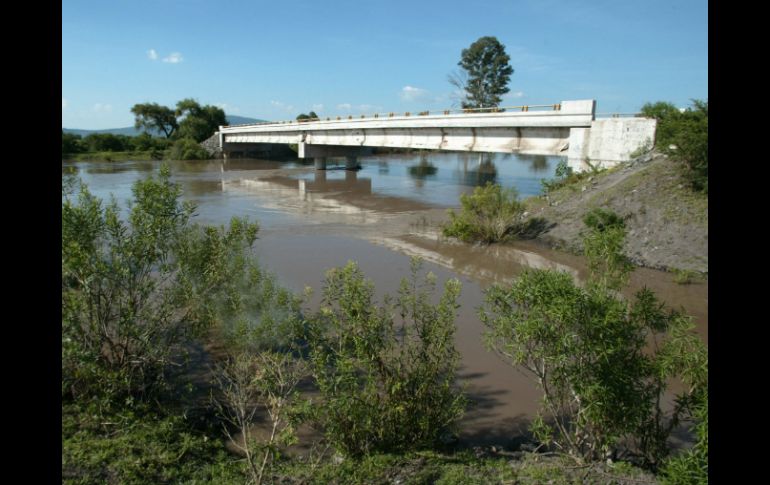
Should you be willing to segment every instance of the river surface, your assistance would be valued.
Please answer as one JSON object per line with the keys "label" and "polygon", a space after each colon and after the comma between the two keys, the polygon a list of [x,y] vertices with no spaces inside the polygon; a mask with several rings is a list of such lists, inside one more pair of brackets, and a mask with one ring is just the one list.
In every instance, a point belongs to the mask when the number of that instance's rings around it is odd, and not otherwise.
{"label": "river surface", "polygon": [[[325,271],[354,259],[375,285],[379,295],[396,293],[400,279],[409,275],[410,255],[424,258],[424,268],[436,274],[440,288],[448,278],[459,278],[462,284],[456,344],[462,356],[461,377],[474,403],[461,423],[463,441],[476,444],[501,444],[524,430],[537,409],[541,394],[529,378],[486,350],[482,342],[483,329],[476,313],[483,303],[483,290],[492,284],[511,281],[526,268],[551,268],[569,272],[581,281],[587,275],[583,258],[543,248],[532,242],[520,242],[513,245],[481,247],[449,242],[439,237],[438,224],[446,218],[446,208],[458,208],[460,195],[490,181],[514,188],[524,197],[540,194],[540,179],[552,177],[560,157],[450,153],[379,155],[358,158],[363,169],[349,172],[330,162],[328,171],[317,171],[305,161],[244,160],[191,162],[171,162],[172,178],[182,186],[184,199],[197,204],[196,222],[204,224],[225,224],[234,216],[247,216],[261,225],[256,248],[261,264],[274,272],[283,285],[299,293],[308,285],[319,295]],[[94,194],[106,200],[114,196],[123,208],[131,196],[131,184],[157,170],[161,162],[126,162],[62,162],[63,170],[72,166]],[[673,308],[684,308],[693,318],[699,335],[708,343],[708,283],[677,285],[670,273],[638,268],[632,276],[627,294],[647,285]]]}

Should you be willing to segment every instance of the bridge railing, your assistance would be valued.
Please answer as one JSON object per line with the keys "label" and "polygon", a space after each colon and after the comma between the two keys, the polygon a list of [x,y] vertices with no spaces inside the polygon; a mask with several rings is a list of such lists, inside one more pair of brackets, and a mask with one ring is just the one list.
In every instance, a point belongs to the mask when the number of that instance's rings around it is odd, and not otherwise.
{"label": "bridge railing", "polygon": [[478,108],[449,109],[429,111],[431,110],[412,112],[393,112],[375,113],[372,115],[360,114],[362,115],[342,115],[329,117],[309,118],[297,120],[270,121],[257,123],[253,123],[230,125],[225,125],[222,127],[234,127],[245,126],[299,124],[311,122],[324,121],[336,121],[368,119],[392,118],[398,116],[408,117],[413,116],[446,115],[469,114],[510,112],[547,111],[557,111],[561,110],[561,104],[542,104],[540,105],[529,105],[502,107]]}

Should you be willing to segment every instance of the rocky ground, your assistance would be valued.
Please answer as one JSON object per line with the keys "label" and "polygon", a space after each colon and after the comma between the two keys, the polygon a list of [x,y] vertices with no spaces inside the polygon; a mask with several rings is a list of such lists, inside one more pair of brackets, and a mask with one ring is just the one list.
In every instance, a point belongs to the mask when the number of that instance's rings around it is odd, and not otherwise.
{"label": "rocky ground", "polygon": [[554,190],[546,195],[527,200],[527,218],[544,218],[546,230],[535,239],[549,246],[574,252],[582,251],[580,232],[585,228],[581,217],[595,206],[610,209],[625,218],[627,227],[626,254],[637,265],[651,268],[684,272],[708,273],[708,196],[692,192],[682,176],[680,164],[657,152],[651,152],[634,160]]}

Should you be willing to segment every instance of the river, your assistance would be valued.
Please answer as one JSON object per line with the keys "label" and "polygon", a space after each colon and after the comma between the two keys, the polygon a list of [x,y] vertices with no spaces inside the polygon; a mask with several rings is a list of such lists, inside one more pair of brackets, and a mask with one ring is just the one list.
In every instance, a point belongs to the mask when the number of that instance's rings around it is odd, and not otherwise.
{"label": "river", "polygon": [[[299,161],[243,160],[188,162],[170,162],[172,177],[183,188],[183,198],[197,204],[196,222],[204,224],[225,224],[234,216],[247,216],[261,225],[255,251],[262,265],[274,272],[282,284],[298,293],[310,285],[318,296],[326,269],[354,260],[374,283],[379,295],[396,292],[400,279],[409,274],[409,256],[422,256],[426,269],[437,275],[439,286],[453,276],[462,282],[456,343],[462,357],[461,377],[474,403],[461,423],[463,440],[480,444],[499,444],[524,431],[538,407],[540,393],[530,379],[484,348],[481,337],[483,329],[476,313],[483,302],[483,290],[492,284],[510,281],[527,268],[553,268],[569,272],[579,279],[586,278],[586,267],[583,258],[547,249],[526,240],[509,246],[478,247],[440,239],[437,224],[444,219],[447,208],[459,206],[459,196],[489,181],[516,188],[522,197],[540,194],[540,179],[552,177],[561,157],[527,156],[501,154],[435,153],[376,155],[359,158],[362,170],[349,172],[331,162],[327,171],[315,171],[311,163]],[[157,170],[160,162],[62,162],[63,170],[72,166],[93,193],[106,200],[113,194],[123,208],[131,196],[131,184]],[[644,286],[650,287],[672,307],[683,308],[693,317],[699,334],[708,344],[708,283],[677,285],[670,273],[638,268],[632,275],[628,293]]]}

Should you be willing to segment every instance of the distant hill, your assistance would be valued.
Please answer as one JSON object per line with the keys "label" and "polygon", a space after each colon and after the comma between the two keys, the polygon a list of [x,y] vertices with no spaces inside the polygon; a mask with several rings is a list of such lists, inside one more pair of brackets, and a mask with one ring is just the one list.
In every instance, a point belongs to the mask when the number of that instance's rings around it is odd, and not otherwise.
{"label": "distant hill", "polygon": [[[131,127],[126,127],[124,128],[119,128],[96,130],[75,129],[67,128],[62,128],[62,132],[75,134],[84,137],[94,133],[103,134],[109,133],[119,135],[136,136],[142,133],[144,131]],[[230,125],[264,122],[265,120],[233,115],[226,115],[227,120]],[[161,136],[163,132],[149,132],[156,136]]]}

